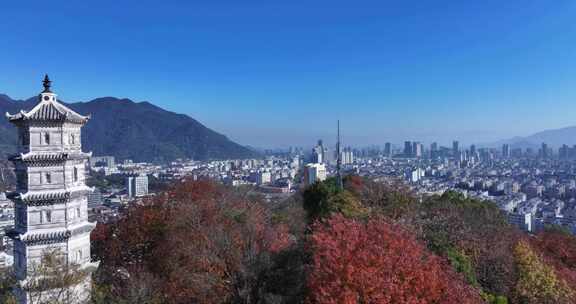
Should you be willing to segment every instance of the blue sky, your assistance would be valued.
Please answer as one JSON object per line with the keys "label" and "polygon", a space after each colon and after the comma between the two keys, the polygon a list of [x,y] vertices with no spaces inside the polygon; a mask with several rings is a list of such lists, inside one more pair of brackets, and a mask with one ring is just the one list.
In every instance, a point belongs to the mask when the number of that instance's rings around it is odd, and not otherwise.
{"label": "blue sky", "polygon": [[341,120],[346,144],[360,145],[411,140],[448,142],[453,138],[465,142],[484,142],[576,124],[576,2],[567,0],[543,1],[520,0],[450,1],[436,0],[356,1],[237,1],[107,1],[19,1],[0,1],[0,91],[16,98],[26,98],[38,93],[43,73],[50,73],[61,99],[68,101],[84,101],[103,96],[125,97],[138,101],[145,100],[172,111],[188,114],[212,128],[243,144],[265,147],[312,144],[316,138],[334,139],[336,118]]}

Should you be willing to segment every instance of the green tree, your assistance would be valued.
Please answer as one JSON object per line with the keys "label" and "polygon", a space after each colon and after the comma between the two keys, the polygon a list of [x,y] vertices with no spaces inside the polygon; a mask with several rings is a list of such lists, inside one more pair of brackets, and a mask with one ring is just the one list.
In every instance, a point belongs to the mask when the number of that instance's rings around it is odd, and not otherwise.
{"label": "green tree", "polygon": [[451,248],[447,250],[447,256],[450,263],[455,271],[463,274],[468,284],[475,286],[479,285],[478,284],[474,268],[471,260],[469,256],[465,254],[462,250],[459,250],[455,248]]}
{"label": "green tree", "polygon": [[83,284],[88,284],[87,280],[89,275],[88,271],[81,270],[77,264],[66,262],[65,254],[59,248],[49,248],[43,251],[40,263],[31,263],[28,268],[28,274],[25,282],[21,287],[28,294],[28,303],[33,304],[68,304],[86,302],[87,296],[84,292],[84,288]]}
{"label": "green tree", "polygon": [[16,304],[16,300],[12,291],[15,286],[16,282],[11,269],[7,268],[0,268],[0,303],[12,304]]}
{"label": "green tree", "polygon": [[447,258],[455,270],[462,273],[470,284],[477,284],[484,292],[497,295],[511,296],[515,287],[517,274],[514,258],[511,253],[522,236],[521,232],[508,224],[506,218],[494,203],[467,198],[456,192],[449,191],[442,195],[425,198],[421,204],[416,204],[416,211],[409,214],[414,217],[405,221],[412,221],[414,228],[421,233],[420,237],[425,241],[430,249],[436,253]]}
{"label": "green tree", "polygon": [[392,183],[378,182],[356,176],[347,176],[344,180],[346,189],[350,191],[360,199],[363,206],[370,209],[372,213],[378,213],[396,220],[413,215],[412,213],[417,205],[417,200],[408,188],[403,184],[395,182]]}
{"label": "green tree", "polygon": [[303,205],[305,210],[306,210],[309,222],[328,217],[329,216],[334,213],[340,213],[347,217],[359,217],[367,214],[367,209],[363,207],[357,197],[347,190],[339,190],[336,185],[336,181],[334,178],[330,178],[322,182],[316,182],[305,189],[303,193]]}

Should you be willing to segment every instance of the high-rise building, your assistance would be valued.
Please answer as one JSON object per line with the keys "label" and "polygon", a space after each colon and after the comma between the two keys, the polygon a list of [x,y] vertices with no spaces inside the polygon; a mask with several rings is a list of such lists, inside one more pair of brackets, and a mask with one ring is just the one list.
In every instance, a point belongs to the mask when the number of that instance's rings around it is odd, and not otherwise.
{"label": "high-rise building", "polygon": [[[39,276],[35,271],[45,256],[49,254],[56,254],[63,257],[64,263],[78,265],[85,270],[91,268],[90,235],[96,224],[88,222],[87,195],[93,190],[85,185],[85,168],[91,154],[82,152],[81,141],[81,128],[89,121],[89,116],[83,116],[73,111],[57,101],[57,96],[51,90],[51,82],[47,75],[44,80],[44,90],[39,96],[38,103],[28,112],[22,111],[13,115],[7,115],[9,121],[18,128],[18,154],[10,158],[14,162],[17,180],[16,191],[9,195],[15,205],[15,227],[8,234],[14,241],[14,273],[21,283],[16,291],[19,303],[27,303],[41,291],[28,289],[25,285],[49,278]],[[84,302],[89,296],[91,283],[89,274],[83,281],[67,289],[66,295],[58,294],[52,290],[43,290],[42,295],[46,302],[60,302],[61,296],[74,297],[72,303]]]}
{"label": "high-rise building", "polygon": [[435,142],[433,142],[430,147],[430,157],[434,158],[438,156],[438,144]]}
{"label": "high-rise building", "polygon": [[415,157],[422,157],[423,147],[423,146],[421,143],[417,142],[413,142],[412,152],[412,156]]}
{"label": "high-rise building", "polygon": [[295,155],[292,159],[290,166],[292,169],[296,169],[300,168],[301,162],[301,160],[299,155]]}
{"label": "high-rise building", "polygon": [[389,157],[392,155],[391,147],[391,143],[387,142],[386,144],[385,142],[384,151],[384,156]]}
{"label": "high-rise building", "polygon": [[136,176],[130,176],[126,178],[126,182],[127,192],[128,196],[133,198],[136,197],[140,197],[144,196],[148,194],[148,176],[145,174],[140,174]]}
{"label": "high-rise building", "polygon": [[317,145],[313,148],[313,162],[316,163],[321,164],[326,162],[325,155],[325,148],[324,148],[322,140],[318,140],[318,141]]}
{"label": "high-rise building", "polygon": [[507,158],[511,157],[510,156],[510,148],[509,144],[503,144],[502,149],[502,157]]}
{"label": "high-rise building", "polygon": [[456,157],[457,156],[459,157],[460,156],[459,151],[459,142],[457,141],[453,141],[452,148],[453,157],[454,156]]}
{"label": "high-rise building", "polygon": [[354,163],[354,155],[352,150],[349,146],[348,148],[344,148],[341,153],[341,164],[344,165],[349,165]]}
{"label": "high-rise building", "polygon": [[270,184],[272,179],[271,177],[271,173],[268,171],[260,171],[262,172],[258,172],[256,176],[256,182],[258,185],[269,184]]}
{"label": "high-rise building", "polygon": [[413,153],[412,148],[412,143],[409,141],[405,141],[404,148],[404,156],[409,157],[411,157]]}
{"label": "high-rise building", "polygon": [[425,171],[423,169],[419,168],[413,168],[415,169],[410,169],[406,172],[406,176],[409,182],[417,182],[425,175]]}
{"label": "high-rise building", "polygon": [[559,158],[564,159],[569,157],[570,148],[565,144],[563,144],[559,149]]}
{"label": "high-rise building", "polygon": [[336,186],[339,191],[344,189],[343,188],[343,181],[341,173],[342,158],[341,151],[340,130],[340,122],[338,119],[337,124],[337,136],[336,149],[337,153],[336,170]]}
{"label": "high-rise building", "polygon": [[541,157],[546,158],[547,158],[551,155],[549,155],[549,151],[548,147],[546,143],[542,143],[540,153]]}
{"label": "high-rise building", "polygon": [[311,185],[318,181],[323,181],[327,178],[326,168],[324,164],[310,163],[312,164],[307,164],[304,168],[304,184],[307,185]]}

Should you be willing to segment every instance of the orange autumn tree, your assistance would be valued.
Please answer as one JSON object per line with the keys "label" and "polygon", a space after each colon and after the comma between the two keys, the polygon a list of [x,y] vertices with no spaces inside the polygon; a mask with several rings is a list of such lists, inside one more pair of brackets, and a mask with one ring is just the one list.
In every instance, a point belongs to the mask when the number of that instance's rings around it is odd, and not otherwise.
{"label": "orange autumn tree", "polygon": [[258,290],[265,282],[260,274],[266,267],[271,255],[290,245],[286,227],[271,225],[271,214],[257,198],[249,197],[210,182],[210,194],[200,191],[200,198],[194,183],[180,184],[171,194],[171,201],[177,203],[177,207],[172,208],[168,229],[169,233],[165,235],[165,246],[158,248],[157,255],[163,257],[159,262],[160,272],[165,281],[164,292],[170,296],[170,303],[219,303],[227,301],[238,301],[255,302],[259,297]]}
{"label": "orange autumn tree", "polygon": [[131,206],[118,222],[98,228],[95,237],[95,251],[101,261],[101,274],[97,281],[106,287],[108,296],[103,302],[166,303],[188,303],[257,302],[262,295],[265,275],[271,266],[271,260],[275,254],[292,244],[286,227],[272,223],[270,211],[258,197],[208,181],[195,181],[176,184],[172,189],[143,204]]}
{"label": "orange autumn tree", "polygon": [[389,223],[382,218],[374,218],[364,222],[336,215],[323,222],[315,222],[310,240],[313,263],[308,282],[309,290],[309,302],[314,303],[469,303],[482,303],[477,291],[469,287],[458,277],[443,265],[440,258],[430,253],[409,234],[396,225]]}

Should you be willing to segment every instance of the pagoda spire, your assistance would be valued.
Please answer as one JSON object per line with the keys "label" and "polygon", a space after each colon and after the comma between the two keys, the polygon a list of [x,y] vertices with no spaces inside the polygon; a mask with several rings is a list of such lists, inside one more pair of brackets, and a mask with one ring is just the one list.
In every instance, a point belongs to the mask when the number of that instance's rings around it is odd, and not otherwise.
{"label": "pagoda spire", "polygon": [[43,81],[44,90],[43,93],[52,93],[51,90],[50,91],[52,81],[50,80],[48,75],[46,74]]}

